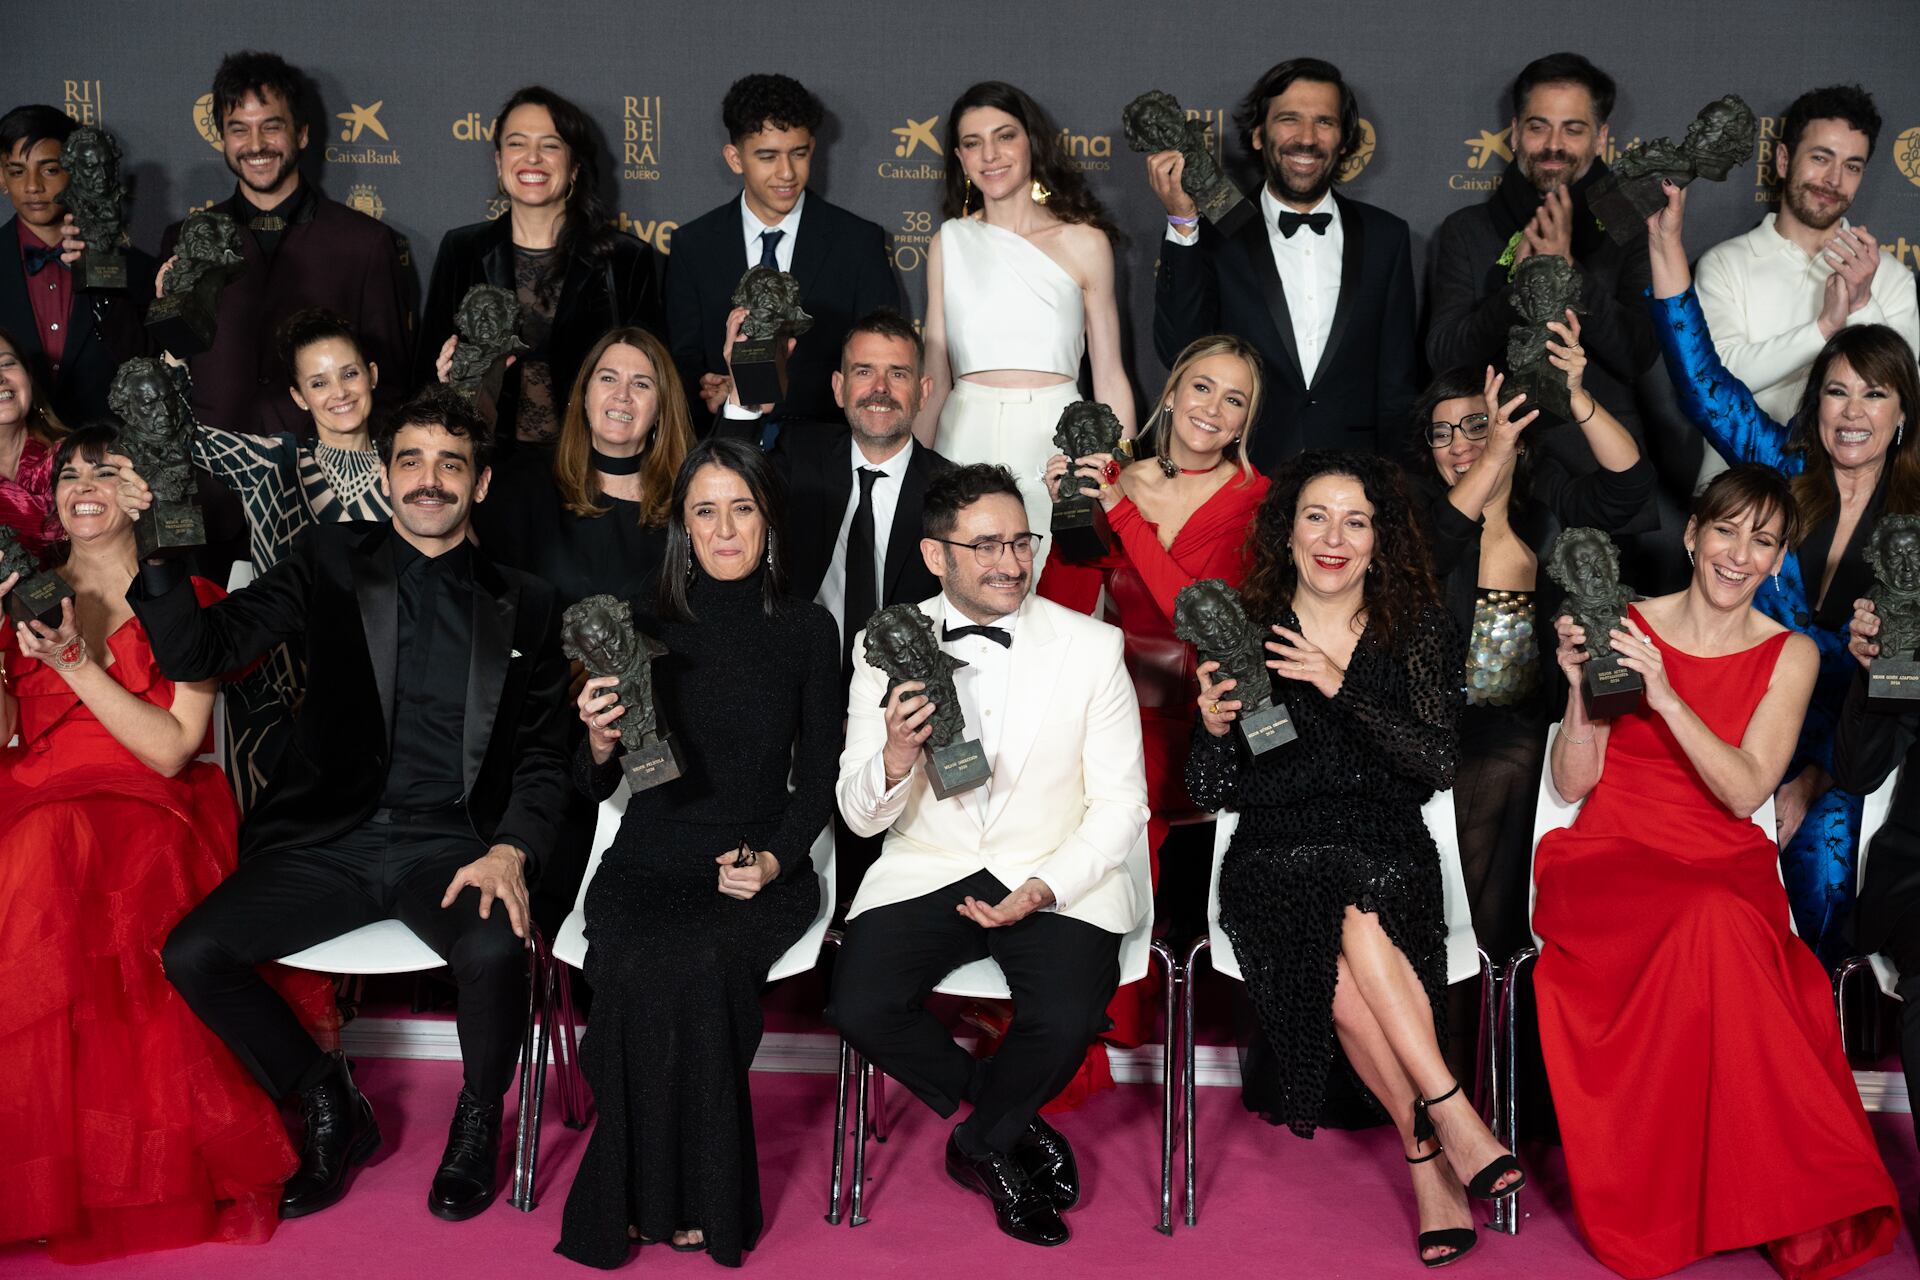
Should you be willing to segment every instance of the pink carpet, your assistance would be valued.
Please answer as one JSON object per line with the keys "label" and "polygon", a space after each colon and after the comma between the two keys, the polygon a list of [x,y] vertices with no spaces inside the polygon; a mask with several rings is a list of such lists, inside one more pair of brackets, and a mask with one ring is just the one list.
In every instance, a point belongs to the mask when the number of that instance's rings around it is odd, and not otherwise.
{"label": "pink carpet", "polygon": [[[890,1090],[893,1138],[870,1149],[868,1225],[852,1230],[824,1222],[831,1113],[831,1077],[762,1073],[754,1082],[768,1231],[745,1268],[781,1280],[851,1277],[965,1278],[975,1280],[1045,1267],[1049,1280],[1149,1274],[1208,1280],[1294,1275],[1355,1278],[1417,1274],[1411,1197],[1393,1138],[1385,1129],[1357,1135],[1329,1132],[1305,1143],[1242,1112],[1233,1089],[1199,1090],[1200,1224],[1168,1238],[1157,1235],[1158,1093],[1145,1087],[1121,1087],[1058,1120],[1079,1151],[1088,1197],[1069,1219],[1076,1238],[1064,1248],[1045,1252],[1009,1241],[995,1232],[986,1203],[950,1185],[939,1164],[947,1128],[901,1089]],[[371,1280],[392,1276],[476,1280],[592,1274],[552,1253],[564,1197],[586,1135],[561,1127],[550,1090],[538,1211],[524,1216],[501,1200],[475,1221],[451,1225],[430,1217],[423,1204],[459,1076],[456,1063],[372,1059],[357,1072],[381,1116],[386,1143],[377,1161],[359,1172],[349,1197],[322,1214],[288,1224],[264,1247],[207,1246],[85,1268],[58,1267],[28,1247],[0,1251],[0,1275],[15,1280],[78,1275],[138,1276],[145,1280]],[[1557,1151],[1525,1151],[1534,1190],[1522,1199],[1529,1216],[1516,1239],[1483,1230],[1478,1250],[1448,1274],[1489,1280],[1611,1276],[1587,1255],[1574,1232]],[[1873,1118],[1881,1146],[1910,1214],[1920,1182],[1911,1120],[1892,1115]],[[1756,1251],[1713,1258],[1682,1273],[1689,1280],[1726,1280],[1775,1274]],[[636,1252],[630,1265],[688,1277],[716,1275],[710,1260],[655,1246]],[[1912,1220],[1893,1255],[1851,1274],[1863,1280],[1916,1274]]]}

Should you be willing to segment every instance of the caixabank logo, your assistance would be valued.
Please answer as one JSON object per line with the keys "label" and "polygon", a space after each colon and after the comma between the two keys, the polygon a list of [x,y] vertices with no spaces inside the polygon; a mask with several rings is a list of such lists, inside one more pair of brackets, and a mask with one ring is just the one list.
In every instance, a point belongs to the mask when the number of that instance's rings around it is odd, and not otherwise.
{"label": "caixabank logo", "polygon": [[329,163],[372,165],[397,165],[401,163],[398,147],[390,145],[392,140],[379,115],[386,102],[382,99],[366,105],[350,101],[348,110],[335,113],[334,119],[339,127],[325,148],[325,158]]}
{"label": "caixabank logo", "polygon": [[103,86],[100,80],[77,80],[69,79],[63,81],[63,109],[68,116],[81,124],[97,126],[103,123]]}
{"label": "caixabank logo", "polygon": [[936,130],[941,116],[935,114],[923,120],[907,117],[905,124],[891,129],[893,139],[892,158],[883,158],[877,165],[878,177],[897,180],[937,181],[944,178],[944,155]]}

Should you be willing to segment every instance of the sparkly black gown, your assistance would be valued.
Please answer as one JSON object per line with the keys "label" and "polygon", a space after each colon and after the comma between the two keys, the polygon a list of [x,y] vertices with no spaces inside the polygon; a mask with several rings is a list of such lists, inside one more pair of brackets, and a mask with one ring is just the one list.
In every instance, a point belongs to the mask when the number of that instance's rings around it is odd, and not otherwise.
{"label": "sparkly black gown", "polygon": [[[738,582],[717,582],[698,572],[688,597],[699,622],[660,622],[657,635],[671,651],[652,666],[661,719],[679,738],[684,775],[631,797],[621,828],[589,887],[585,907],[589,950],[584,971],[595,998],[580,1057],[599,1115],[566,1203],[558,1253],[588,1265],[611,1269],[628,1259],[630,1223],[650,1240],[666,1240],[675,1229],[701,1228],[713,1259],[736,1267],[762,1231],[762,1217],[748,1074],[763,1028],[759,999],[768,969],[808,927],[820,899],[809,848],[831,815],[843,716],[837,629],[826,609],[791,599],[771,618],[762,609],[760,572]],[[780,877],[745,902],[718,894],[716,856],[744,840],[779,857]],[[607,797],[618,784],[617,758],[596,769],[584,744],[576,757],[576,781],[595,799]]]}
{"label": "sparkly black gown", "polygon": [[[1319,1120],[1336,1047],[1332,1013],[1343,912],[1350,903],[1374,914],[1421,979],[1443,1034],[1446,983],[1445,924],[1438,852],[1419,810],[1436,790],[1452,786],[1464,654],[1451,618],[1437,608],[1411,622],[1396,652],[1384,652],[1362,635],[1339,694],[1330,700],[1309,684],[1276,678],[1275,693],[1291,712],[1299,739],[1253,760],[1236,733],[1216,738],[1197,725],[1186,777],[1193,801],[1203,809],[1233,808],[1241,816],[1220,872],[1220,919],[1240,962],[1261,1028],[1277,1059],[1277,1082],[1262,1109],[1303,1137],[1311,1136]],[[1297,630],[1300,620],[1290,610],[1277,621]]]}

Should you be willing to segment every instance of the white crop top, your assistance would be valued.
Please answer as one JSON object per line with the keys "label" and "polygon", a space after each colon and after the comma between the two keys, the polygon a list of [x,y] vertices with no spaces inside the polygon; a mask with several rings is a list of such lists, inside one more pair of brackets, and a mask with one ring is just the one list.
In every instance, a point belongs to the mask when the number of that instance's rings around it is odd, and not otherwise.
{"label": "white crop top", "polygon": [[1042,371],[1077,378],[1085,348],[1085,322],[1081,287],[1063,267],[1020,235],[972,218],[945,221],[940,230],[946,341],[954,377],[995,369]]}

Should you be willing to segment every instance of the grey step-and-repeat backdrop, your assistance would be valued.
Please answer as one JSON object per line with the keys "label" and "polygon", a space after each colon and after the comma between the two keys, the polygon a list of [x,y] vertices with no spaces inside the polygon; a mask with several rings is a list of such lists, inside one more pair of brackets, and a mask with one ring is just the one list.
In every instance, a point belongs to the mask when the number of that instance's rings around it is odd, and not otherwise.
{"label": "grey step-and-repeat backdrop", "polygon": [[[622,226],[669,255],[675,229],[739,190],[723,161],[719,100],[733,77],[755,70],[796,75],[826,102],[830,115],[812,184],[831,199],[882,224],[915,315],[924,307],[924,248],[938,224],[944,114],[958,92],[977,78],[1005,78],[1029,90],[1053,115],[1069,151],[1131,238],[1118,257],[1133,376],[1154,389],[1163,373],[1151,350],[1151,289],[1163,215],[1120,131],[1120,108],[1140,91],[1157,86],[1223,129],[1230,159],[1239,149],[1229,121],[1236,100],[1270,63],[1306,53],[1332,59],[1358,90],[1366,142],[1345,169],[1343,190],[1408,219],[1420,273],[1431,233],[1451,209],[1486,199],[1507,162],[1505,85],[1532,56],[1567,47],[1587,54],[1620,81],[1613,145],[1680,130],[1707,99],[1737,91],[1760,113],[1764,159],[1789,101],[1805,87],[1855,80],[1875,93],[1886,124],[1854,213],[1906,265],[1920,260],[1920,80],[1913,73],[1911,0],[1812,5],[1794,0],[1628,0],[1610,5],[1552,6],[1479,0],[1354,0],[1284,7],[1265,0],[1201,0],[1174,6],[1138,0],[947,0],[686,3],[328,0],[307,4],[75,0],[31,22],[10,23],[0,54],[0,97],[55,104],[118,135],[135,185],[133,236],[151,251],[165,223],[232,190],[210,123],[208,84],[221,53],[246,46],[276,50],[312,74],[323,98],[308,169],[329,194],[383,220],[407,240],[419,282],[447,228],[501,213],[489,157],[493,112],[514,87],[539,81],[583,104],[604,131],[610,200]],[[1694,252],[1753,225],[1773,195],[1766,163],[1739,168],[1727,184],[1695,186],[1690,241]]]}

